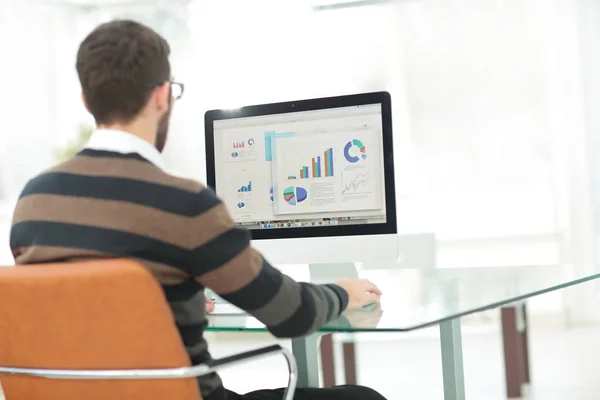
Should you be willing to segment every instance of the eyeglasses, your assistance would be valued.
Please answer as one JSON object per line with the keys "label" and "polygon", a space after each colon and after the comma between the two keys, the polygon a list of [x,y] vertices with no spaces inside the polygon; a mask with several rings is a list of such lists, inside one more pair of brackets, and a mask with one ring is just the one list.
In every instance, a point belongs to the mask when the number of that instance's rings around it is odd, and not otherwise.
{"label": "eyeglasses", "polygon": [[[184,84],[179,82],[176,82],[171,79],[167,81],[166,82],[170,83],[171,90],[171,94],[175,100],[179,100],[182,96],[184,92]],[[161,82],[150,85],[152,89],[153,88],[163,85],[165,81]]]}
{"label": "eyeglasses", "polygon": [[184,84],[182,83],[170,81],[171,87],[171,93],[175,100],[179,100],[182,96],[184,92]]}

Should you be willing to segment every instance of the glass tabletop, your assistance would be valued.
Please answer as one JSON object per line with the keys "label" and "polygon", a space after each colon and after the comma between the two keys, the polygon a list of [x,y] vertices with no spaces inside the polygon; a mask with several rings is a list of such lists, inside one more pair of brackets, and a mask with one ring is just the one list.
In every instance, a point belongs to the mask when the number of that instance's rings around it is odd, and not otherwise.
{"label": "glass tabletop", "polygon": [[[322,332],[410,331],[437,324],[443,321],[490,309],[496,308],[538,295],[600,278],[600,273],[591,275],[573,276],[568,268],[548,267],[522,267],[518,268],[486,268],[367,270],[358,272],[360,277],[369,279],[382,289],[381,307],[371,311],[348,311],[319,330]],[[208,315],[209,331],[266,331],[265,325],[249,315]]]}

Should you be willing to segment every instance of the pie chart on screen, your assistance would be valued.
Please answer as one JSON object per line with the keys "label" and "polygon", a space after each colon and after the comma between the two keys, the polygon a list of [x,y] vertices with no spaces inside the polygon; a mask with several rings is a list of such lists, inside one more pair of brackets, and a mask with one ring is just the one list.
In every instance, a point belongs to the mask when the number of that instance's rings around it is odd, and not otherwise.
{"label": "pie chart on screen", "polygon": [[290,206],[294,206],[306,200],[307,198],[307,192],[305,188],[294,186],[290,186],[283,191],[284,199]]}
{"label": "pie chart on screen", "polygon": [[355,139],[346,143],[344,150],[344,156],[347,161],[351,163],[355,163],[361,160],[367,160],[366,148],[360,140]]}

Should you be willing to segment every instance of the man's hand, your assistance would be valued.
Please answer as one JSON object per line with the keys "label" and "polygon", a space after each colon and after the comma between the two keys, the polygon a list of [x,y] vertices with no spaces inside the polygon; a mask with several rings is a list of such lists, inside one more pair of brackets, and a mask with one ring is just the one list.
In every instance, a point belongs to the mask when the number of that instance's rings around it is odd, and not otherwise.
{"label": "man's hand", "polygon": [[205,309],[207,314],[213,312],[215,308],[215,306],[213,302],[207,297],[205,295]]}
{"label": "man's hand", "polygon": [[364,279],[361,280],[345,279],[338,282],[337,285],[345,289],[348,294],[349,300],[346,310],[353,310],[364,306],[371,303],[380,304],[381,291],[371,281]]}

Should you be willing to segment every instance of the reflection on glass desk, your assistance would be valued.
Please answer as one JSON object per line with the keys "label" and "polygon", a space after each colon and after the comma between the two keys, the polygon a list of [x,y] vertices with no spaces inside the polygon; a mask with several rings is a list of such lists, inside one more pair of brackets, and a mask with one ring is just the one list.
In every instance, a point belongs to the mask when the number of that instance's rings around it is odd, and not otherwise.
{"label": "reflection on glass desk", "polygon": [[[361,311],[345,312],[339,319],[332,321],[319,330],[323,332],[409,331],[422,328],[462,316],[495,308],[534,296],[599,278],[600,274],[577,276],[569,275],[564,267],[561,274],[547,274],[547,267],[523,267],[521,268],[480,268],[415,270],[411,269],[393,270],[370,270],[361,272],[359,277],[370,279],[382,289],[381,307],[371,312]],[[209,331],[265,331],[264,325],[251,316],[209,315]]]}

